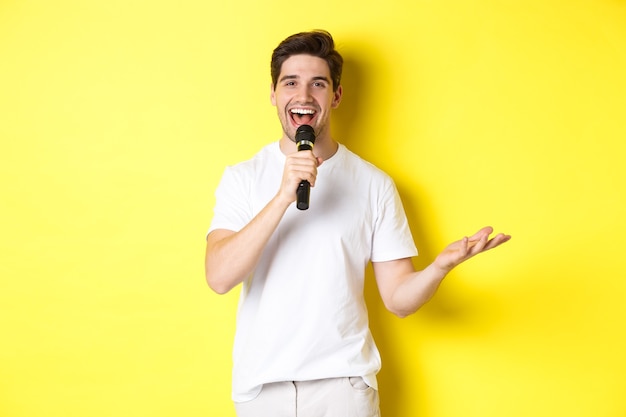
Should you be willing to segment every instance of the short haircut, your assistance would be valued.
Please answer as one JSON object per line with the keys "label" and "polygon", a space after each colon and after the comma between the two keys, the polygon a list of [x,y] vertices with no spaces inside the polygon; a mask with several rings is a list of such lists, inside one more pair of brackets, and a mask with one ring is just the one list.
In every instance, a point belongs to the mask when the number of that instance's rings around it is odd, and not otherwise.
{"label": "short haircut", "polygon": [[333,85],[333,91],[337,91],[340,84],[343,64],[343,58],[335,48],[334,41],[330,33],[324,30],[313,30],[315,31],[303,32],[292,35],[282,41],[273,51],[271,62],[271,76],[274,89],[277,84],[283,62],[292,56],[302,54],[310,55],[324,59],[327,63],[329,68]]}

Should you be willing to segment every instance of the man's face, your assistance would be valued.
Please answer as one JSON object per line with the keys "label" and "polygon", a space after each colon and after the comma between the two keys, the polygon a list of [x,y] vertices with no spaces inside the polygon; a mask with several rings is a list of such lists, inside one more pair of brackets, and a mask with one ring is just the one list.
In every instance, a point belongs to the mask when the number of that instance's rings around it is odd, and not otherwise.
{"label": "man's face", "polygon": [[334,93],[328,65],[324,59],[308,55],[293,55],[283,62],[276,86],[272,85],[271,100],[273,105],[277,107],[277,112],[285,135],[295,142],[295,132],[298,126],[306,124],[314,128],[317,137],[328,135],[330,115],[330,111],[338,106],[341,99],[342,90],[340,86]]}

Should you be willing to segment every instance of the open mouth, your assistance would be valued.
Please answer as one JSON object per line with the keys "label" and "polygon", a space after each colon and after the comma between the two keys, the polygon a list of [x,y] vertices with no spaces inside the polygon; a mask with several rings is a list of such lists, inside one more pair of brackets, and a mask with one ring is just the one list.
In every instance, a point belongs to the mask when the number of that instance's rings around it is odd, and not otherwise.
{"label": "open mouth", "polygon": [[316,111],[312,109],[306,108],[292,108],[290,111],[291,118],[296,125],[311,124],[316,115]]}

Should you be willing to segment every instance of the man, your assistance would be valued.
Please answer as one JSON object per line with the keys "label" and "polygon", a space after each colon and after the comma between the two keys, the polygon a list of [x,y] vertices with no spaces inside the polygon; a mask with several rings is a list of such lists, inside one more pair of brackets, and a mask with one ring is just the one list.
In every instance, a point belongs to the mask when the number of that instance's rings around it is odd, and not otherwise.
{"label": "man", "polygon": [[[251,160],[227,168],[217,189],[214,216],[208,233],[205,265],[207,282],[215,292],[222,294],[242,283],[233,356],[233,400],[239,417],[362,417],[379,416],[376,374],[380,368],[380,356],[369,330],[363,288],[365,266],[371,261],[380,293],[387,309],[401,317],[412,314],[431,298],[448,271],[475,255],[506,242],[511,237],[500,233],[490,240],[491,228],[484,228],[474,235],[451,244],[423,271],[415,271],[411,259],[417,253],[402,205],[393,182],[386,174],[361,159],[333,139],[330,132],[330,116],[342,99],[341,74],[343,60],[335,49],[332,37],[325,31],[313,31],[289,36],[272,53],[271,103],[276,106],[283,133],[279,141],[266,146]],[[313,151],[298,151],[295,139],[296,129],[303,123],[313,127],[316,138]],[[306,212],[295,208],[296,190],[303,179],[312,186],[310,207]]]}

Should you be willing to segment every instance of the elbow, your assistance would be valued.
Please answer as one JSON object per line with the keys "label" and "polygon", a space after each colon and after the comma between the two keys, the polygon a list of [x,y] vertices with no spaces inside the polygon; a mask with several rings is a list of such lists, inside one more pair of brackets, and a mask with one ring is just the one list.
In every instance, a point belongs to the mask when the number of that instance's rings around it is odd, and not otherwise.
{"label": "elbow", "polygon": [[226,287],[215,284],[207,280],[209,288],[215,293],[219,295],[223,295],[227,293],[228,291],[228,289]]}
{"label": "elbow", "polygon": [[227,293],[232,289],[233,285],[229,283],[227,279],[224,278],[224,274],[218,269],[214,268],[208,261],[205,264],[205,276],[206,282],[211,290],[218,294],[222,295]]}
{"label": "elbow", "polygon": [[423,306],[428,302],[430,298],[428,297],[404,298],[406,297],[392,297],[384,303],[387,310],[395,315],[400,318],[405,318],[414,314]]}
{"label": "elbow", "polygon": [[205,263],[205,278],[208,285],[214,292],[221,295],[227,293],[245,280],[246,276],[227,262],[214,262],[208,257]]}
{"label": "elbow", "polygon": [[221,268],[221,264],[214,262],[207,252],[207,255],[205,259],[205,280],[211,290],[218,294],[222,295],[228,293],[234,286],[228,279],[225,271]]}
{"label": "elbow", "polygon": [[402,319],[407,317],[416,312],[414,311],[397,309],[392,309],[388,308],[389,311],[397,317]]}
{"label": "elbow", "polygon": [[403,319],[409,316],[410,314],[411,313],[399,312],[392,312],[395,316],[401,319]]}
{"label": "elbow", "polygon": [[420,305],[410,304],[412,305],[400,305],[392,303],[385,303],[385,308],[390,312],[399,318],[405,318],[415,313],[419,309]]}
{"label": "elbow", "polygon": [[216,293],[220,295],[226,294],[232,289],[232,285],[230,285],[226,282],[217,278],[212,274],[206,273],[206,281],[210,289]]}

